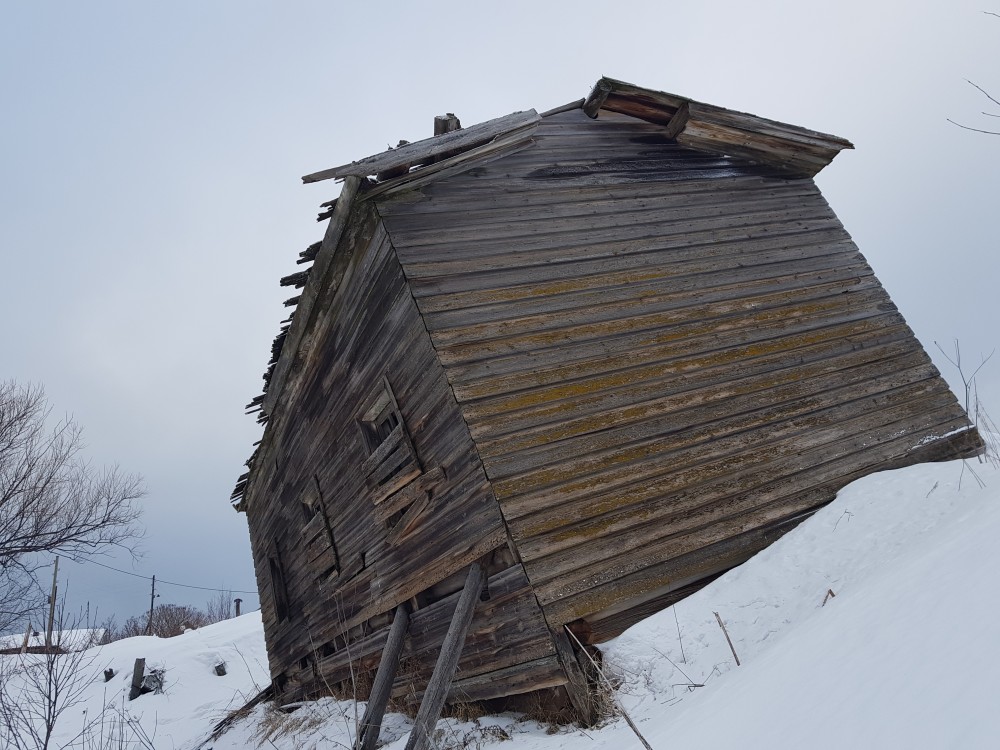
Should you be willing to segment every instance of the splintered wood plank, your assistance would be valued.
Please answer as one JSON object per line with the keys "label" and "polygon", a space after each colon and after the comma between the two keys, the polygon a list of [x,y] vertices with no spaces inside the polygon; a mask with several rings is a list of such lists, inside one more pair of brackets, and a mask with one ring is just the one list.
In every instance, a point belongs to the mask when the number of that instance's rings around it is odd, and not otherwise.
{"label": "splintered wood plank", "polygon": [[294,357],[294,352],[298,349],[315,313],[316,308],[315,301],[322,296],[323,291],[328,285],[339,284],[338,264],[334,261],[352,212],[354,199],[360,186],[360,180],[355,178],[345,182],[312,267],[308,280],[300,298],[282,350],[282,355],[275,367],[264,403],[265,410],[270,413],[274,410],[277,396],[281,391]]}
{"label": "splintered wood plank", "polygon": [[411,482],[397,492],[383,498],[376,503],[375,514],[376,519],[383,523],[400,510],[422,498],[431,490],[445,479],[444,471],[439,466],[429,471],[422,473]]}
{"label": "splintered wood plank", "polygon": [[446,158],[394,179],[384,181],[366,191],[365,198],[371,200],[384,195],[391,195],[397,192],[414,190],[433,182],[457,175],[474,168],[481,168],[485,165],[533,146],[534,142],[530,137],[531,127],[501,135],[486,144],[471,149],[453,157]]}
{"label": "splintered wood plank", "polygon": [[515,113],[460,130],[407,144],[392,150],[343,165],[306,175],[302,179],[305,184],[333,178],[344,178],[350,176],[362,177],[388,171],[409,164],[417,164],[445,153],[462,150],[485,143],[500,135],[539,121],[541,117],[533,110]]}

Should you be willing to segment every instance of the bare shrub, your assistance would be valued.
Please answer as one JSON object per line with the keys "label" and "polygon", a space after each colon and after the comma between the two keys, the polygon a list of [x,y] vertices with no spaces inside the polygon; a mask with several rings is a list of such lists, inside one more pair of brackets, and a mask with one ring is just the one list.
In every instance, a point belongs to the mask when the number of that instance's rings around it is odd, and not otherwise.
{"label": "bare shrub", "polygon": [[181,634],[188,629],[195,629],[211,623],[205,612],[188,605],[162,604],[156,606],[153,611],[151,624],[148,612],[142,615],[130,616],[125,622],[117,634],[119,638],[126,638],[144,635],[152,635],[164,638],[174,637]]}

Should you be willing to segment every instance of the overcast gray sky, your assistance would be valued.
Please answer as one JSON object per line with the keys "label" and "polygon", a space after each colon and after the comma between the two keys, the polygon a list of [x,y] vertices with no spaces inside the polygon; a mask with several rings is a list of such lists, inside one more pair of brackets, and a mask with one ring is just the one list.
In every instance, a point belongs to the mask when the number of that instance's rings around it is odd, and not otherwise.
{"label": "overcast gray sky", "polygon": [[[1000,136],[978,135],[947,123],[949,117],[972,126],[1000,128],[1000,120],[978,114],[990,103],[963,79],[969,78],[1000,96],[1000,19],[981,12],[997,8],[968,0],[798,2],[717,0],[711,3],[627,2],[202,2],[90,2],[6,3],[0,12],[0,234],[2,238],[0,378],[43,383],[57,413],[71,412],[86,431],[90,457],[146,476],[144,558],[107,562],[139,574],[206,587],[255,588],[245,521],[231,510],[227,498],[260,430],[242,408],[257,392],[288,293],[276,281],[294,270],[297,253],[322,236],[315,209],[340,189],[331,182],[302,187],[299,176],[431,135],[433,115],[455,111],[466,125],[530,107],[541,111],[585,96],[601,74],[849,138],[858,150],[841,154],[816,180],[909,322],[951,382],[958,382],[931,343],[959,338],[970,363],[996,347],[997,279],[995,207],[1000,169]],[[149,582],[91,566],[64,566],[72,598],[127,617],[148,607]],[[212,593],[163,585],[161,602],[202,604]],[[1000,357],[982,374],[982,396],[1000,404]]]}

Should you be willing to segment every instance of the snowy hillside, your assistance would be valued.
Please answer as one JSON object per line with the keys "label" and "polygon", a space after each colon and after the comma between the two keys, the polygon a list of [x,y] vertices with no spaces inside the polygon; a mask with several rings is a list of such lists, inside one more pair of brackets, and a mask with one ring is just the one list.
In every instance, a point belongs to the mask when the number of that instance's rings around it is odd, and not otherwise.
{"label": "snowy hillside", "polygon": [[[1000,472],[971,463],[988,486],[982,488],[966,470],[959,489],[961,463],[918,466],[865,478],[842,491],[835,502],[763,553],[690,598],[640,624],[604,647],[606,670],[621,683],[617,696],[653,747],[840,748],[848,747],[993,748],[1000,746],[1000,723],[995,686],[1000,667],[1000,650],[995,646],[1000,612],[994,576],[1000,555]],[[86,702],[66,712],[56,733],[66,743],[104,703],[124,705],[154,737],[155,748],[198,748],[218,720],[268,682],[259,615],[252,614],[172,639],[135,638],[95,650]],[[323,700],[284,714],[262,705],[220,739],[204,745],[219,750],[265,747],[284,750],[351,746],[358,709],[352,703]],[[439,724],[438,748],[474,747],[511,740],[510,750],[616,749],[641,746],[623,720],[612,719],[598,729],[552,728],[511,716],[481,718],[476,724],[444,718]],[[122,703],[134,657],[165,668],[165,691]],[[395,750],[402,750],[409,724],[404,716],[388,716],[382,737]],[[742,666],[737,666],[715,614],[724,620]],[[111,664],[118,673],[108,685],[95,671]],[[217,678],[212,667],[222,659],[229,674]]]}

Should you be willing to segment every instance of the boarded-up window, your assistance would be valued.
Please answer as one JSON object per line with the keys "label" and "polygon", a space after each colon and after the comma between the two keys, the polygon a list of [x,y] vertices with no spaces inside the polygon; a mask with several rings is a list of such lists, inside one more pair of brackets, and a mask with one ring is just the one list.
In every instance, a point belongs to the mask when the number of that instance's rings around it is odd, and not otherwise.
{"label": "boarded-up window", "polygon": [[306,564],[319,584],[327,584],[340,573],[340,561],[333,529],[325,503],[319,489],[318,479],[314,477],[311,484],[300,497],[300,504],[303,516],[302,538],[304,544]]}
{"label": "boarded-up window", "polygon": [[415,529],[428,503],[431,488],[443,480],[444,472],[439,467],[423,473],[404,420],[387,377],[372,391],[365,403],[359,422],[369,455],[363,466],[369,496],[375,507],[375,517],[387,529],[389,542],[395,544]]}
{"label": "boarded-up window", "polygon": [[287,620],[289,616],[289,599],[284,571],[279,550],[276,545],[273,553],[269,558],[269,568],[271,583],[271,587],[275,610],[279,623]]}
{"label": "boarded-up window", "polygon": [[377,505],[421,474],[421,468],[405,425],[387,378],[383,379],[369,395],[359,421],[361,430],[369,455],[363,465],[367,489],[373,503]]}

